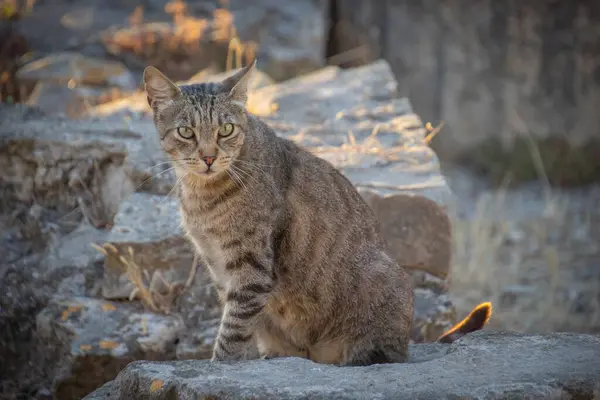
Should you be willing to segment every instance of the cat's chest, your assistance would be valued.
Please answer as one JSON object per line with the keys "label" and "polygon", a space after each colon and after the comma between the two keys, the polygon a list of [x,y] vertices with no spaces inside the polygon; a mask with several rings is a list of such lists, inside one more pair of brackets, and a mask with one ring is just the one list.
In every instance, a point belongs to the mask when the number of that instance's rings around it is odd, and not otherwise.
{"label": "cat's chest", "polygon": [[225,266],[227,261],[231,256],[230,252],[224,250],[221,239],[212,235],[207,234],[204,230],[192,228],[187,229],[189,238],[190,238],[196,250],[207,266],[214,280],[223,287],[226,287],[229,279]]}

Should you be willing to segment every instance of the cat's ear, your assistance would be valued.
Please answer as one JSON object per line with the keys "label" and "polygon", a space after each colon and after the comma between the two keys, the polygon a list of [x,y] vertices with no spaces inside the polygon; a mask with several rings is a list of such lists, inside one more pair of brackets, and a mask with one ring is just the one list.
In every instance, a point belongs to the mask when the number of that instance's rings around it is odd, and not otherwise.
{"label": "cat's ear", "polygon": [[151,107],[155,104],[160,109],[181,95],[181,90],[163,74],[156,68],[152,66],[149,66],[144,70],[143,77],[148,102]]}
{"label": "cat's ear", "polygon": [[248,83],[256,64],[256,58],[253,61],[236,73],[222,82],[223,86],[228,93],[228,97],[230,101],[243,107],[246,105],[248,88]]}

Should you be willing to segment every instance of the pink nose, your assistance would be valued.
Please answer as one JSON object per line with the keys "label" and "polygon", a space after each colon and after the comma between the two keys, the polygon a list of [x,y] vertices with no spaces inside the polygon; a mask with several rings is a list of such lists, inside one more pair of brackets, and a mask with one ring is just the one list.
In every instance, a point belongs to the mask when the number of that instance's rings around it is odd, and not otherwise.
{"label": "pink nose", "polygon": [[203,159],[203,160],[206,164],[206,165],[210,167],[214,162],[216,158],[216,156],[205,156],[201,158]]}

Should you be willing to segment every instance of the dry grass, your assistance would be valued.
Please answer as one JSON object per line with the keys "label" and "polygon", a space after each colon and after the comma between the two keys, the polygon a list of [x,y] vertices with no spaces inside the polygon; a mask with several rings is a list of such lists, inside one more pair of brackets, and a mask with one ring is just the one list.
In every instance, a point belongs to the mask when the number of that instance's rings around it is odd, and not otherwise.
{"label": "dry grass", "polygon": [[[515,216],[513,211],[505,201],[507,193],[504,189],[478,197],[474,218],[462,219],[456,217],[457,212],[451,212],[454,230],[454,248],[450,292],[460,315],[467,313],[473,305],[487,299],[495,305],[495,313],[490,322],[491,328],[530,332],[575,331],[600,333],[600,275],[592,273],[592,279],[585,279],[585,270],[594,269],[594,254],[584,254],[586,245],[574,239],[576,230],[589,227],[595,224],[591,214],[585,212],[576,218],[567,201],[554,193],[544,197],[543,210],[537,216],[525,219]],[[592,243],[599,238],[592,236],[587,239]]]}
{"label": "dry grass", "polygon": [[187,15],[187,4],[180,0],[173,0],[165,5],[165,11],[172,16],[172,24],[152,23],[144,23],[144,14],[142,6],[138,6],[130,17],[129,28],[106,32],[102,36],[102,40],[107,49],[114,54],[130,53],[134,55],[145,63],[153,65],[160,69],[173,79],[180,80],[187,79],[200,69],[214,67],[215,63],[229,69],[233,68],[234,63],[241,65],[244,58],[247,62],[255,58],[257,47],[255,42],[243,42],[239,37],[235,28],[233,14],[226,9],[220,8],[215,10],[211,20],[197,18]]}
{"label": "dry grass", "polygon": [[36,2],[36,0],[0,0],[0,19],[4,19],[11,20],[20,18],[30,13],[32,9]]}
{"label": "dry grass", "polygon": [[133,249],[129,246],[127,254],[123,254],[114,246],[109,243],[105,243],[101,246],[91,243],[92,247],[101,253],[106,257],[113,257],[119,260],[124,269],[125,274],[127,278],[132,284],[134,288],[129,297],[130,302],[138,298],[148,310],[155,312],[167,314],[171,313],[178,297],[186,290],[190,287],[196,274],[198,260],[195,256],[190,269],[189,276],[185,282],[168,282],[159,271],[155,270],[152,275],[142,266],[137,262]]}
{"label": "dry grass", "polygon": [[[594,215],[593,203],[575,207],[569,203],[569,198],[551,187],[538,147],[520,115],[515,114],[513,119],[526,137],[531,158],[541,184],[541,199],[534,203],[527,219],[516,214],[512,207],[527,207],[526,201],[521,200],[520,204],[508,204],[506,196],[511,196],[516,192],[507,192],[509,177],[500,189],[479,196],[473,218],[467,219],[458,219],[456,209],[451,212],[454,234],[453,266],[450,289],[460,315],[468,312],[474,301],[491,300],[496,306],[494,315],[489,326],[499,329],[529,332],[575,331],[600,333],[600,274],[593,271],[598,252],[593,248],[600,239],[600,231],[592,229],[600,220],[600,214]],[[579,234],[583,230],[585,239]],[[591,278],[584,278],[591,273]]]}
{"label": "dry grass", "polygon": [[[348,131],[345,143],[339,146],[335,146],[327,144],[317,136],[312,138],[322,143],[322,145],[309,148],[314,154],[319,155],[327,153],[343,153],[348,156],[357,155],[367,155],[376,156],[389,161],[398,161],[411,162],[407,157],[407,153],[410,153],[410,148],[405,144],[391,147],[387,147],[379,141],[377,136],[381,125],[377,124],[369,135],[361,141],[358,141],[352,131]],[[425,136],[424,143],[428,144],[433,136],[437,134],[443,126],[443,123],[434,127],[428,122],[422,132]],[[300,131],[297,135],[291,136],[291,139],[300,142],[304,139],[304,133]],[[415,121],[419,120],[415,114]],[[406,118],[411,118],[411,116],[406,116]]]}

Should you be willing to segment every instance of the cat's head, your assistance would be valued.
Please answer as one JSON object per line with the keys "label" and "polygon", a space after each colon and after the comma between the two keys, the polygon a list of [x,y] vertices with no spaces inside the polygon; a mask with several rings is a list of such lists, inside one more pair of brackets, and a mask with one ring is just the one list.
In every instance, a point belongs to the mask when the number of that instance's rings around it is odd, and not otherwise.
{"label": "cat's head", "polygon": [[148,102],[152,109],[155,125],[160,137],[162,147],[171,158],[176,168],[183,173],[188,173],[201,180],[208,181],[226,172],[232,163],[241,154],[247,130],[247,116],[245,108],[247,97],[247,84],[255,65],[255,61],[228,78],[220,82],[178,86],[172,82],[153,66],[147,67],[144,72],[144,81]]}

